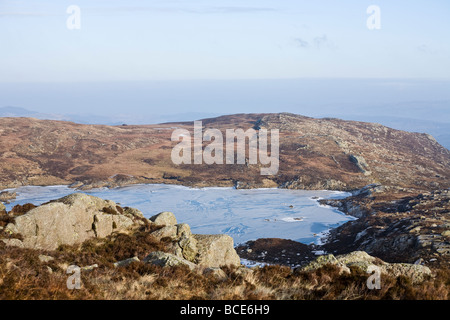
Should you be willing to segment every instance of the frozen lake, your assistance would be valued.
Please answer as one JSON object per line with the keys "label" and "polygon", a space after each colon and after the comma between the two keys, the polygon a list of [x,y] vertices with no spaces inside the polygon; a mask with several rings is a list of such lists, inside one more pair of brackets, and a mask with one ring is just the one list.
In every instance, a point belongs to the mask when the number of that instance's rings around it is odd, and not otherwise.
{"label": "frozen lake", "polygon": [[[330,229],[355,218],[348,216],[334,208],[319,205],[316,198],[342,198],[351,194],[334,191],[316,191],[273,189],[252,189],[248,190],[229,188],[191,188],[180,186],[156,184],[134,185],[111,189],[95,189],[83,192],[100,198],[112,200],[123,206],[133,207],[142,211],[147,218],[163,211],[170,211],[174,213],[178,222],[188,223],[193,233],[208,234],[224,233],[230,235],[237,244],[252,240],[271,237],[295,240],[306,244],[319,241],[319,235]],[[79,191],[63,186],[50,186],[44,187],[29,186],[13,189],[18,194],[17,199],[9,204],[5,204],[8,211],[16,204],[32,203],[36,205]]]}

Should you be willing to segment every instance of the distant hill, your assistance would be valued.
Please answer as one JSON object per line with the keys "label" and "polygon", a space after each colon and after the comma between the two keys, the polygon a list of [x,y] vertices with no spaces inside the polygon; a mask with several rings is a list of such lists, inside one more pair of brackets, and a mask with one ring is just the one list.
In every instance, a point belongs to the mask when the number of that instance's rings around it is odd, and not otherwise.
{"label": "distant hill", "polygon": [[[0,107],[0,117],[30,117],[43,120],[59,120],[70,121],[82,124],[93,124],[116,125],[127,124],[138,125],[188,121],[192,121],[197,119],[217,117],[221,115],[216,113],[194,112],[160,115],[135,115],[129,114],[107,115],[83,114],[49,114],[32,111],[24,108],[8,106],[9,107]],[[333,117],[350,120],[377,123],[396,129],[412,132],[426,133],[430,134],[443,146],[450,150],[450,123],[434,121],[415,119],[404,117],[378,116],[362,115],[342,114],[340,115],[333,115]]]}
{"label": "distant hill", "polygon": [[24,108],[11,106],[7,106],[5,107],[1,107],[0,110],[0,117],[30,117],[45,120],[63,120],[66,118],[65,117],[61,115],[49,114],[41,113],[33,111],[28,110]]}
{"label": "distant hill", "polygon": [[134,115],[123,113],[125,114],[109,115],[87,114],[49,114],[32,111],[24,108],[8,106],[6,107],[0,107],[0,117],[27,117],[45,120],[58,120],[69,121],[82,124],[97,124],[112,125],[131,124],[135,125],[150,124],[181,121],[191,121],[202,118],[218,116],[219,114],[214,113],[196,112],[190,112],[174,114],[158,115]]}
{"label": "distant hill", "polygon": [[216,128],[223,131],[232,128],[264,128],[280,130],[280,161],[278,174],[274,176],[261,176],[259,164],[212,165],[172,164],[171,151],[176,143],[170,140],[174,126],[192,131],[193,127],[190,122],[149,125],[108,126],[104,125],[85,125],[62,121],[50,121],[27,118],[0,118],[0,189],[25,185],[69,184],[75,182],[81,187],[117,186],[133,183],[172,183],[196,186],[235,186],[246,188],[281,186],[285,188],[351,190],[359,188],[371,183],[379,183],[397,188],[414,188],[418,190],[429,190],[450,187],[450,151],[440,145],[429,134],[413,133],[392,129],[379,124],[335,119],[318,119],[283,113],[279,114],[239,114],[203,119],[204,128]]}
{"label": "distant hill", "polygon": [[426,133],[430,134],[443,146],[450,150],[450,123],[426,120],[415,119],[404,117],[373,116],[367,115],[368,116],[356,115],[340,115],[339,118],[350,120],[360,121],[375,122],[395,129],[413,132]]}

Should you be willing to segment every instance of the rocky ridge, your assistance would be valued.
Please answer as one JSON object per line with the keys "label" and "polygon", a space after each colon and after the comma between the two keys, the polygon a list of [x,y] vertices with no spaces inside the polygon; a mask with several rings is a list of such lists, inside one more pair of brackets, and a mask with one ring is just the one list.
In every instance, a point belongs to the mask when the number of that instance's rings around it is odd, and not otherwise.
{"label": "rocky ridge", "polygon": [[285,113],[273,114],[244,114],[224,116],[202,120],[204,129],[213,128],[225,133],[225,129],[278,129],[280,133],[280,166],[276,176],[260,176],[261,164],[209,165],[172,164],[170,151],[178,143],[171,141],[171,133],[177,128],[193,132],[193,122],[137,126],[118,126],[84,125],[61,121],[48,121],[25,118],[0,118],[0,189],[29,185],[46,185],[65,184],[81,190],[98,187],[113,187],[136,183],[167,183],[194,186],[235,186],[239,188],[275,187],[303,189],[355,190],[372,183],[380,183],[389,187],[412,188],[421,192],[450,188],[450,151],[442,147],[429,135],[396,130],[376,124],[327,118],[318,119]]}
{"label": "rocky ridge", "polygon": [[352,196],[342,199],[328,199],[318,200],[322,204],[336,207],[341,211],[358,218],[331,230],[322,240],[322,245],[313,244],[307,245],[284,239],[259,239],[255,241],[250,241],[236,248],[241,257],[257,262],[282,264],[294,267],[302,266],[316,259],[318,255],[334,254],[341,255],[357,251],[363,251],[373,256],[391,263],[405,263],[448,268],[450,263],[450,190],[438,190],[420,194],[392,192],[392,189],[378,184],[372,184],[353,192]]}
{"label": "rocky ridge", "polygon": [[340,200],[323,200],[322,203],[335,206],[340,210],[359,218],[330,231],[327,241],[323,248],[328,251],[342,253],[357,250],[362,250],[388,261],[396,261],[426,263],[428,265],[441,265],[449,267],[450,258],[450,189],[441,190],[394,198],[392,193],[382,192],[380,186],[373,186],[346,199]]}

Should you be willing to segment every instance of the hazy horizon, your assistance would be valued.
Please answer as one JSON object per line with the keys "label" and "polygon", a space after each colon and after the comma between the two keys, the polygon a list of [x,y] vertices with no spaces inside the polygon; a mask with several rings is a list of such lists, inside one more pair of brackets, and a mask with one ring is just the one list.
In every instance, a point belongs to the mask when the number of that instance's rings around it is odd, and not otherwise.
{"label": "hazy horizon", "polygon": [[[13,106],[47,114],[71,115],[71,119],[101,123],[136,123],[190,120],[206,115],[289,112],[314,117],[337,117],[350,120],[379,121],[389,126],[396,121],[398,128],[426,131],[438,136],[446,135],[450,145],[450,136],[447,129],[450,122],[450,41],[447,32],[450,28],[450,1],[435,0],[426,4],[414,1],[373,1],[348,0],[337,3],[331,0],[310,1],[238,0],[145,1],[99,0],[58,1],[38,0],[32,2],[6,0],[0,2],[0,38],[2,45],[0,71],[0,107]],[[444,124],[444,128],[437,128],[429,122]]]}
{"label": "hazy horizon", "polygon": [[265,113],[290,112],[307,116],[320,117],[346,115],[362,115],[404,117],[429,121],[450,122],[450,81],[441,80],[401,79],[278,79],[262,80],[206,80],[160,81],[100,82],[82,83],[13,83],[0,85],[0,107],[15,106],[42,113],[59,114],[90,114],[110,116],[125,115],[138,118],[143,116],[191,113],[227,114],[238,113]]}

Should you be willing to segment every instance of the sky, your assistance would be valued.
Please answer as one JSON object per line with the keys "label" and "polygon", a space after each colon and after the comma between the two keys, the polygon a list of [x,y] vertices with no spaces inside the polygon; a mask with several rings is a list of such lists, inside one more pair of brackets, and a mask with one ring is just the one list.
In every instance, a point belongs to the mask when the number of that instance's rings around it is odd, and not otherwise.
{"label": "sky", "polygon": [[[310,115],[347,114],[377,108],[387,110],[381,115],[388,115],[393,105],[413,103],[416,109],[438,103],[440,110],[450,108],[449,86],[450,82],[450,2],[446,0],[417,1],[407,0],[321,0],[313,1],[291,0],[148,0],[99,0],[41,1],[0,0],[0,106],[16,106],[42,112],[162,114],[196,112],[224,113],[245,112],[274,112],[285,111]],[[379,29],[369,29],[367,23],[373,13],[366,10],[373,5],[380,9]],[[66,12],[73,5],[79,8],[79,25],[72,11]],[[421,117],[420,112],[412,114],[416,119]]]}

